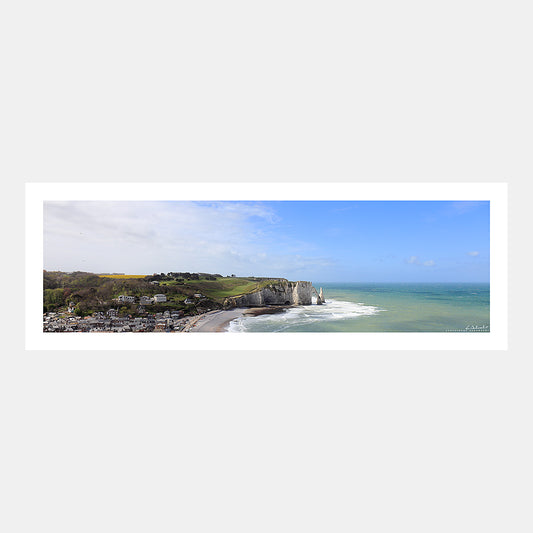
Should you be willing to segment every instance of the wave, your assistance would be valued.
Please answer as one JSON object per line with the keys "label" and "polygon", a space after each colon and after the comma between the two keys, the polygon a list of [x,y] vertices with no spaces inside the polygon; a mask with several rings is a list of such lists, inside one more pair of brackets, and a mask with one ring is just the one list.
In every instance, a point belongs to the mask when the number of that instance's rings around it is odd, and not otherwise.
{"label": "wave", "polygon": [[352,319],[363,316],[374,315],[385,310],[362,303],[357,303],[332,299],[328,299],[325,304],[320,305],[300,306],[288,309],[282,313],[260,315],[255,317],[244,316],[231,321],[227,328],[227,332],[266,331],[278,332],[317,322],[345,320],[346,319]]}

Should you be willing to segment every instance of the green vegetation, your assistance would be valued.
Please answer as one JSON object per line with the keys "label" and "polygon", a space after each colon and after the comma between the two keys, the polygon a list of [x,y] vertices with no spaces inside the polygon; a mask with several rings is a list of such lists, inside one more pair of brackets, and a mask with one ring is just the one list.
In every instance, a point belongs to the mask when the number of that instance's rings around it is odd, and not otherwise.
{"label": "green vegetation", "polygon": [[135,275],[115,274],[100,274],[97,276],[101,277],[115,279],[141,279],[146,277],[146,275]]}
{"label": "green vegetation", "polygon": [[185,289],[194,289],[194,292],[198,292],[221,303],[227,297],[250,293],[263,287],[269,284],[278,282],[278,279],[245,278],[232,277],[228,278],[219,278],[215,280],[192,280],[183,282],[181,286]]}
{"label": "green vegetation", "polygon": [[[248,277],[244,278],[234,277],[223,277],[218,274],[190,273],[186,272],[154,274],[150,276],[121,275],[99,275],[83,272],[68,273],[43,271],[43,312],[59,311],[64,312],[70,304],[74,304],[74,311],[77,315],[85,316],[93,313],[119,307],[119,314],[137,314],[138,304],[118,304],[116,298],[122,294],[136,297],[145,296],[151,297],[156,294],[165,294],[168,301],[144,306],[146,312],[153,313],[169,310],[182,310],[186,314],[195,314],[212,309],[221,308],[225,298],[253,292],[273,283],[279,283],[280,279]],[[190,299],[194,302],[185,304],[186,299]],[[203,298],[195,297],[199,293]]]}

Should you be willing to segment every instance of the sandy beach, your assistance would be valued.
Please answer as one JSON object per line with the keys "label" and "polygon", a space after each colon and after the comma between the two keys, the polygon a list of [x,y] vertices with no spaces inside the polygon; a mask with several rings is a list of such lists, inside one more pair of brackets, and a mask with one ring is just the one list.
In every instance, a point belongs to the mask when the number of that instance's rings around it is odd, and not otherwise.
{"label": "sandy beach", "polygon": [[242,316],[258,316],[262,314],[268,314],[282,312],[287,306],[277,306],[273,307],[239,308],[228,310],[219,310],[213,311],[191,318],[183,330],[183,332],[224,332],[231,321]]}

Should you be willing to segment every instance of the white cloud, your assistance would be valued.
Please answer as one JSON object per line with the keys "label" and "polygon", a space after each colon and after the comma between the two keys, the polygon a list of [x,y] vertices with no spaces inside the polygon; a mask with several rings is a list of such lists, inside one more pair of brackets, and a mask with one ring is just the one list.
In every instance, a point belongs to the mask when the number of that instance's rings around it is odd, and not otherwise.
{"label": "white cloud", "polygon": [[475,257],[479,255],[479,251],[472,251],[468,252],[468,255],[473,256],[471,257]]}
{"label": "white cloud", "polygon": [[487,203],[486,202],[478,201],[456,201],[451,203],[452,211],[457,214],[462,214],[470,212]]}
{"label": "white cloud", "polygon": [[421,265],[430,267],[435,265],[435,262],[432,260],[421,261],[421,259],[417,256],[411,256],[405,261],[409,264]]}
{"label": "white cloud", "polygon": [[154,272],[181,271],[193,271],[243,275],[288,275],[306,268],[321,268],[329,263],[326,258],[298,255],[302,248],[301,243],[286,243],[283,247],[265,232],[265,228],[273,228],[279,220],[269,207],[257,202],[168,202],[138,201],[134,202],[78,201],[74,202],[46,202],[44,208],[44,268],[51,270],[81,270],[95,272],[122,272],[134,274],[150,274]]}

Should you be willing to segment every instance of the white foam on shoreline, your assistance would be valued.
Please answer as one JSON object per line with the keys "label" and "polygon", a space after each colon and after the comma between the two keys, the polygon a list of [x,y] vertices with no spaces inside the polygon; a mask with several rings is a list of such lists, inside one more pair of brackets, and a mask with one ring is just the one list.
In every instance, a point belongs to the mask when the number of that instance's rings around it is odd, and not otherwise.
{"label": "white foam on shoreline", "polygon": [[300,306],[288,309],[281,313],[259,315],[255,317],[246,316],[240,317],[230,322],[226,330],[229,332],[244,332],[249,331],[252,324],[259,324],[269,331],[283,331],[293,326],[305,325],[316,322],[333,321],[349,319],[376,314],[384,310],[379,308],[361,303],[357,303],[332,299],[328,299],[325,304],[321,305]]}

